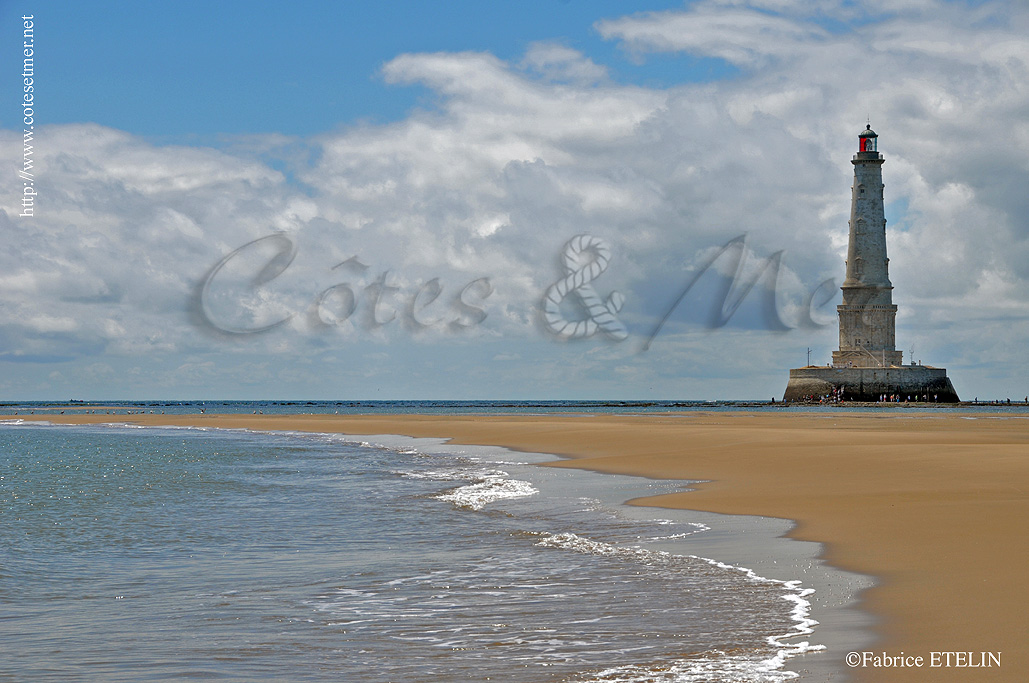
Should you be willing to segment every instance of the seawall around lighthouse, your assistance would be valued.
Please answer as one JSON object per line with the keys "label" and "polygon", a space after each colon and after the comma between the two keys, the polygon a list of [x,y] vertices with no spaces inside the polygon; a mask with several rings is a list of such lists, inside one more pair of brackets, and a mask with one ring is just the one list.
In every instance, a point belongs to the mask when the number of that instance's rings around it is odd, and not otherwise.
{"label": "seawall around lighthouse", "polygon": [[787,388],[783,397],[784,401],[802,401],[831,394],[842,388],[844,400],[874,402],[882,400],[883,396],[900,396],[900,400],[924,400],[929,402],[952,403],[960,401],[945,369],[928,366],[914,365],[882,368],[859,368],[809,367],[791,369]]}

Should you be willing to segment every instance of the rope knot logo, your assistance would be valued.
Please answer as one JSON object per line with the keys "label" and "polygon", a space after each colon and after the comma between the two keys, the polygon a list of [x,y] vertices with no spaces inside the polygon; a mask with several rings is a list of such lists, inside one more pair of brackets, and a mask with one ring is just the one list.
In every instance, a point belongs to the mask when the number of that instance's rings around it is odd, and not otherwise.
{"label": "rope knot logo", "polygon": [[[624,304],[624,296],[618,291],[613,292],[603,301],[590,283],[596,279],[606,270],[610,260],[610,249],[603,239],[580,233],[566,243],[562,256],[562,260],[566,275],[547,289],[542,300],[544,322],[547,328],[557,336],[569,339],[587,338],[601,331],[614,340],[621,341],[628,337],[628,332],[616,316]],[[572,293],[586,314],[584,319],[568,321],[561,309],[561,304]]]}

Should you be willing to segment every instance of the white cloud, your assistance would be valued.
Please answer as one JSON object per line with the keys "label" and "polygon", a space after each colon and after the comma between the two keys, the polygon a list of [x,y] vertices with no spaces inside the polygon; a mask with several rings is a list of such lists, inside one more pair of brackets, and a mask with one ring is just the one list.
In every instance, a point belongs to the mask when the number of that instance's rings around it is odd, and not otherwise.
{"label": "white cloud", "polygon": [[585,57],[578,51],[563,45],[552,43],[537,43],[529,46],[520,66],[529,69],[554,82],[567,82],[579,85],[588,85],[608,82],[609,78],[608,69]]}
{"label": "white cloud", "polygon": [[677,11],[651,12],[624,18],[598,22],[597,29],[603,37],[620,39],[628,49],[637,52],[668,52],[681,51],[723,59],[735,65],[746,66],[765,65],[770,58],[789,56],[812,41],[824,41],[829,35],[825,30],[813,24],[796,21],[749,8],[739,9],[711,3],[700,3],[689,12]]}
{"label": "white cloud", "polygon": [[65,317],[58,317],[47,315],[36,315],[26,321],[25,326],[32,331],[40,333],[61,332],[71,332],[76,330],[79,326],[77,322],[73,319]]}

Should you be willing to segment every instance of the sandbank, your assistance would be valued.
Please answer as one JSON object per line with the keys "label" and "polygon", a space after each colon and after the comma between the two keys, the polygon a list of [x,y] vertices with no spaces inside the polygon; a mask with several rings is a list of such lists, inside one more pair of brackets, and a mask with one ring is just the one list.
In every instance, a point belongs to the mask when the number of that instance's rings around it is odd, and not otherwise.
{"label": "sandbank", "polygon": [[[1026,579],[1029,555],[1025,526],[1029,518],[1029,417],[1024,415],[924,414],[827,412],[802,414],[698,413],[655,415],[480,416],[218,415],[40,415],[36,419],[69,423],[127,422],[143,424],[373,434],[399,434],[553,454],[570,458],[551,465],[655,478],[705,480],[693,490],[632,501],[636,504],[795,520],[790,537],[824,544],[826,561],[841,569],[874,576],[878,584],[861,595],[861,607],[876,617],[879,641],[869,648],[879,655],[923,657],[922,667],[870,666],[847,669],[840,651],[839,669],[862,681],[1029,681],[1029,624]],[[933,652],[972,653],[967,660],[950,655],[951,663],[984,661],[980,653],[1000,653],[1000,667],[928,667]]]}

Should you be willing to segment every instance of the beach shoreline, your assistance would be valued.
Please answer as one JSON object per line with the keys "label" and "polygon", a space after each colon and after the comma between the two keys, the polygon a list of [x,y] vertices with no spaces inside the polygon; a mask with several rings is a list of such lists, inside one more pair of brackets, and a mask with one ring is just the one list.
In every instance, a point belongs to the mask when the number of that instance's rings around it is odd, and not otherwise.
{"label": "beach shoreline", "polygon": [[[846,668],[841,650],[834,665],[861,681],[1019,681],[1024,679],[1026,633],[1024,571],[1028,558],[1022,527],[1029,511],[1028,476],[1029,417],[1019,415],[919,414],[901,413],[691,413],[648,415],[589,414],[571,415],[36,415],[35,419],[66,423],[118,423],[362,434],[390,434],[447,439],[455,443],[497,446],[564,457],[547,465],[662,479],[705,481],[687,491],[634,500],[631,504],[793,520],[790,538],[821,543],[829,565],[876,578],[876,585],[861,595],[861,607],[876,617],[876,643],[854,645],[861,652],[871,652],[858,667]],[[939,663],[952,665],[931,667],[933,653],[941,653]]]}

